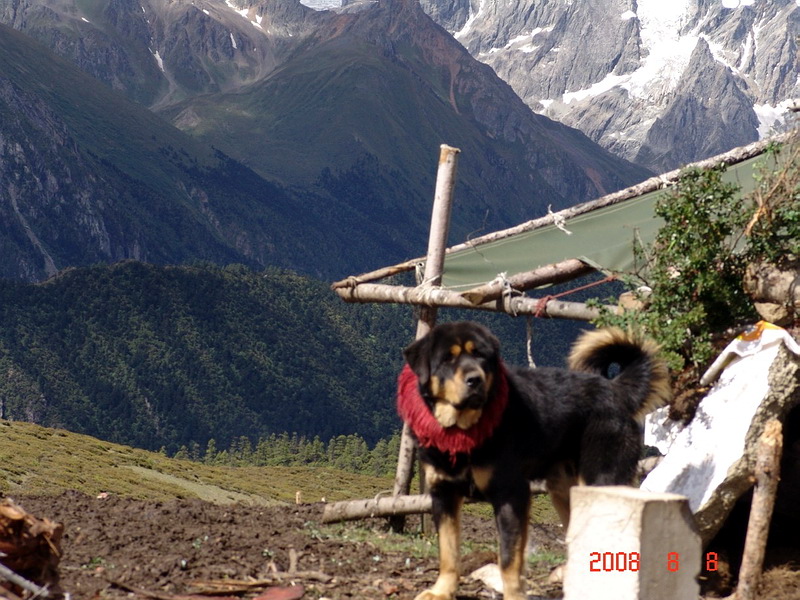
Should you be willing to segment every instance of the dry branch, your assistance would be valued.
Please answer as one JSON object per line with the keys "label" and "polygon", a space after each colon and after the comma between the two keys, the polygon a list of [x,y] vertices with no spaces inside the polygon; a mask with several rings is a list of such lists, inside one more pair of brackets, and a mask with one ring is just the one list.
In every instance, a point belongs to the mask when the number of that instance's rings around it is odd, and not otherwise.
{"label": "dry branch", "polygon": [[229,579],[202,581],[195,581],[191,583],[193,594],[210,595],[218,595],[224,593],[230,593],[237,594],[250,592],[273,586],[277,583],[297,581],[311,581],[323,583],[329,583],[334,577],[319,571],[298,571],[293,574],[279,572],[264,578],[249,580],[241,580]]}
{"label": "dry branch", "polygon": [[[588,321],[598,318],[600,314],[600,309],[590,308],[586,304],[549,299],[542,299],[519,296],[505,296],[500,299],[480,304],[474,304],[460,294],[450,290],[424,286],[412,287],[365,283],[353,288],[339,288],[335,291],[344,301],[356,303],[392,303],[436,307],[450,307],[502,312],[514,315],[530,315]],[[615,314],[618,310],[616,306],[604,307]]]}
{"label": "dry branch", "polygon": [[338,502],[326,505],[321,522],[328,523],[376,517],[383,517],[403,515],[427,513],[431,511],[432,502],[430,495],[426,494],[418,495],[382,497],[382,498]]}
{"label": "dry branch", "polygon": [[773,510],[779,478],[783,441],[781,423],[774,419],[768,422],[760,439],[756,457],[755,473],[756,483],[753,496],[741,569],[735,596],[736,600],[754,600],[763,565],[770,522]]}
{"label": "dry branch", "polygon": [[519,291],[523,291],[548,284],[556,284],[572,280],[592,272],[594,268],[577,259],[570,259],[557,263],[544,266],[528,272],[519,273],[502,280],[498,279],[461,293],[461,295],[473,304],[480,304],[500,298],[508,288]]}
{"label": "dry branch", "polygon": [[109,583],[113,586],[140,597],[149,598],[153,600],[199,600],[199,596],[185,595],[177,595],[144,589],[129,585],[123,582],[110,580]]}

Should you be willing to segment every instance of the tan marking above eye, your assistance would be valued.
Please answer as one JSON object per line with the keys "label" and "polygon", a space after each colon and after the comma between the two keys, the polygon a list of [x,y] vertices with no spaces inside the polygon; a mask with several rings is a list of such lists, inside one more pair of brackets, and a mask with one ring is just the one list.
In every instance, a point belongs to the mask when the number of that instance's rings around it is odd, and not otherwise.
{"label": "tan marking above eye", "polygon": [[464,345],[464,350],[469,354],[473,354],[475,350],[475,345],[474,341],[470,340],[468,340]]}
{"label": "tan marking above eye", "polygon": [[461,353],[462,352],[462,348],[461,346],[457,344],[453,344],[450,348],[450,353],[453,358],[457,358]]}

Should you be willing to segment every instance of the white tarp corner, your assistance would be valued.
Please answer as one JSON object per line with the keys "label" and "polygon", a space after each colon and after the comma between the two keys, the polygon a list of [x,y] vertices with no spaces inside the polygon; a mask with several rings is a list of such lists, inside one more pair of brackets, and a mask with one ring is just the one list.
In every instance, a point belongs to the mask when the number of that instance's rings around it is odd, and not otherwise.
{"label": "white tarp corner", "polygon": [[[656,447],[665,457],[643,482],[642,489],[654,492],[668,492],[687,496],[692,513],[702,512],[721,500],[714,495],[738,495],[748,488],[746,471],[738,468],[748,453],[749,435],[756,415],[764,412],[762,405],[770,393],[770,369],[783,346],[800,357],[800,346],[784,329],[762,321],[730,343],[701,379],[702,385],[715,384],[700,403],[691,422],[687,426],[667,419],[668,408],[662,408],[648,416],[645,425],[645,445]],[[733,501],[729,497],[723,500],[725,517]],[[787,413],[781,404],[766,412]],[[739,481],[732,483],[733,477],[739,477]],[[699,519],[701,530],[704,519]]]}

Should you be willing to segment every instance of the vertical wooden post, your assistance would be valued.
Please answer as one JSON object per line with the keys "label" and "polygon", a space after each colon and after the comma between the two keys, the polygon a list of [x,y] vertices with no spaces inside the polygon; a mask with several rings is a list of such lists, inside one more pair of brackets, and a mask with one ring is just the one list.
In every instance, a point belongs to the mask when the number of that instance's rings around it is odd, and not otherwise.
{"label": "vertical wooden post", "polygon": [[620,486],[575,486],[570,489],[571,514],[566,536],[568,552],[563,589],[565,600],[685,600],[698,598],[700,589],[697,580],[701,566],[701,540],[696,530],[687,497],[674,494],[647,492],[636,488]]}
{"label": "vertical wooden post", "polygon": [[[440,148],[440,153],[430,228],[428,248],[422,286],[436,286],[441,284],[445,252],[448,236],[459,149],[443,144]],[[394,488],[393,492],[395,496],[409,494],[411,482],[413,476],[414,446],[408,427],[404,425],[402,435]],[[417,324],[416,339],[423,337],[435,326],[437,309],[430,307],[424,307],[420,310]],[[403,530],[405,519],[402,515],[391,519],[392,528],[396,531]],[[421,472],[421,493],[426,491],[423,477]]]}
{"label": "vertical wooden post", "polygon": [[757,449],[755,471],[756,484],[754,489],[748,526],[737,588],[733,597],[737,600],[754,600],[762,571],[771,519],[779,480],[783,442],[782,425],[777,419],[772,419],[766,425]]}

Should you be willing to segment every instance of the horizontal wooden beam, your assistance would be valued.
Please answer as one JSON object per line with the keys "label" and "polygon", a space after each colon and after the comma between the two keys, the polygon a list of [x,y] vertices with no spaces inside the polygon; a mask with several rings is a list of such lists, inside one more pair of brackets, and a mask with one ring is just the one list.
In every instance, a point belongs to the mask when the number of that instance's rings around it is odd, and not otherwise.
{"label": "horizontal wooden beam", "polygon": [[[354,287],[335,288],[335,292],[345,301],[353,303],[386,303],[407,304],[420,306],[474,309],[497,312],[502,312],[516,316],[528,315],[586,321],[594,320],[600,316],[600,308],[589,307],[585,304],[545,298],[531,298],[523,296],[506,295],[493,301],[474,304],[459,293],[444,288],[421,286],[413,287],[368,283],[363,283]],[[620,310],[615,306],[604,307],[615,314]]]}
{"label": "horizontal wooden beam", "polygon": [[[430,513],[432,509],[432,500],[430,494],[419,494],[417,495],[398,495],[378,497],[371,499],[365,499],[335,502],[325,505],[321,522],[329,523],[368,518]],[[529,486],[532,494],[546,494],[546,487],[544,481],[532,481]]]}
{"label": "horizontal wooden beam", "polygon": [[595,271],[595,269],[578,259],[570,259],[541,267],[530,271],[519,273],[503,279],[498,278],[490,282],[460,293],[473,304],[479,304],[499,298],[510,289],[522,291],[545,285],[552,285],[572,280]]}
{"label": "horizontal wooden beam", "polygon": [[[322,518],[322,523],[328,523],[367,518],[429,513],[432,507],[432,502],[430,494],[419,494],[417,495],[398,495],[378,497],[371,499],[365,499],[335,502],[325,505]],[[661,457],[657,459],[649,458],[640,460],[638,466],[638,476],[641,478],[653,469]],[[530,481],[530,492],[535,495],[548,493],[545,480]]]}

